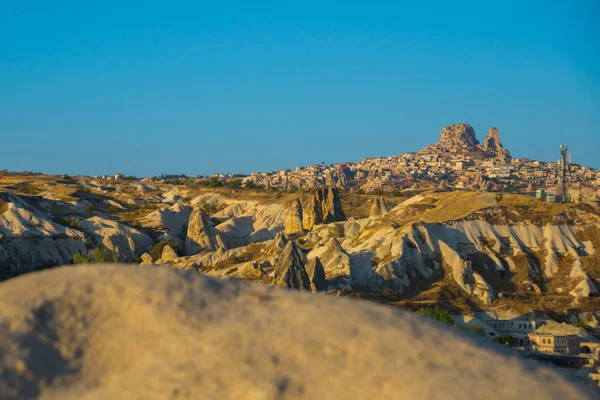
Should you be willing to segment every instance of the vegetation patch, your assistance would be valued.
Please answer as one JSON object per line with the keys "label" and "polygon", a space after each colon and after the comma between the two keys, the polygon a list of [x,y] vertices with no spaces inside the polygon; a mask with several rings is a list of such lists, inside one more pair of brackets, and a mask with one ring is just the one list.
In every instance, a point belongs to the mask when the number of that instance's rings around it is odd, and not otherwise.
{"label": "vegetation patch", "polygon": [[101,263],[107,263],[111,262],[118,263],[118,254],[114,253],[103,247],[96,247],[86,256],[79,253],[73,254],[72,258],[73,264],[78,264]]}
{"label": "vegetation patch", "polygon": [[176,252],[179,257],[181,253],[181,248],[176,244],[172,242],[168,241],[160,241],[159,243],[155,244],[149,253],[152,258],[153,261],[156,261],[161,258],[164,247],[168,245]]}

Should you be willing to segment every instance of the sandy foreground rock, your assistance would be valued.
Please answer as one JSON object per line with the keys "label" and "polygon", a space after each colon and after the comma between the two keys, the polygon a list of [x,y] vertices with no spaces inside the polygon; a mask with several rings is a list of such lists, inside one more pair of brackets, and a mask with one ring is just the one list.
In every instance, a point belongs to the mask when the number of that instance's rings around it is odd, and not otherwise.
{"label": "sandy foreground rock", "polygon": [[439,326],[418,316],[364,302],[293,291],[239,281],[213,279],[194,272],[182,272],[163,267],[112,266],[63,267],[18,277],[0,284],[0,398],[7,399],[325,399],[332,398],[389,399],[454,399],[477,398],[519,399],[592,399],[598,394],[593,388],[572,383],[566,375],[521,358],[514,353]]}

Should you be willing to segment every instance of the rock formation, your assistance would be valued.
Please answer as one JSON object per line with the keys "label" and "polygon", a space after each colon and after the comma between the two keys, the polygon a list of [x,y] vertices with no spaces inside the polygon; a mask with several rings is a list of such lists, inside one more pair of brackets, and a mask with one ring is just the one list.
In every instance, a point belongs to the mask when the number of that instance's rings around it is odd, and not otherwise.
{"label": "rock formation", "polygon": [[483,144],[480,144],[475,135],[474,129],[468,123],[462,122],[444,127],[441,131],[441,137],[439,142],[426,147],[420,152],[427,153],[432,153],[446,155],[450,155],[459,153],[469,153],[470,155],[479,159],[492,158],[498,158],[506,160],[511,158],[510,152],[502,146],[497,128],[491,128]]}
{"label": "rock formation", "polygon": [[95,216],[81,221],[81,230],[89,235],[92,239],[96,247],[104,247],[112,253],[117,255],[120,261],[134,261],[136,255],[140,255],[149,251],[152,247],[153,241],[148,235],[137,229],[110,219],[97,216]]}
{"label": "rock formation", "polygon": [[311,288],[313,292],[322,291],[327,291],[328,285],[325,273],[323,266],[318,257],[316,257],[309,261],[306,266],[306,270],[310,283]]}
{"label": "rock formation", "polygon": [[142,262],[141,262],[140,266],[154,265],[152,257],[149,253],[144,253],[141,257]]}
{"label": "rock formation", "polygon": [[500,141],[499,132],[497,128],[494,127],[490,129],[482,147],[483,151],[487,153],[490,157],[494,157],[504,159],[510,159],[511,157],[510,152],[506,149],[505,149]]}
{"label": "rock formation", "polygon": [[274,247],[275,251],[284,249],[288,242],[287,238],[283,232],[279,232],[276,236],[274,240]]}
{"label": "rock formation", "polygon": [[441,138],[439,144],[445,148],[455,150],[462,150],[471,151],[476,148],[479,142],[476,138],[474,129],[468,124],[463,122],[444,127],[441,131]]}
{"label": "rock formation", "polygon": [[174,249],[169,245],[165,245],[162,252],[161,256],[161,260],[164,261],[169,261],[177,258],[178,256]]}
{"label": "rock formation", "polygon": [[470,337],[414,314],[364,301],[353,301],[332,296],[305,296],[286,290],[279,290],[236,280],[217,280],[201,274],[180,272],[170,268],[112,266],[75,266],[56,268],[0,283],[0,392],[3,399],[212,399],[337,399],[349,393],[357,399],[419,399],[425,397],[437,399],[486,399],[491,397],[509,400],[597,399],[597,392],[569,375],[522,357],[515,351]]}
{"label": "rock formation", "polygon": [[303,211],[302,206],[299,199],[296,199],[295,203],[291,208],[286,216],[285,221],[285,235],[291,235],[303,232]]}
{"label": "rock formation", "polygon": [[339,190],[336,188],[321,188],[315,193],[308,206],[304,218],[304,228],[308,230],[312,229],[314,225],[323,223],[327,224],[328,223],[347,220],[342,207],[339,195]]}
{"label": "rock formation", "polygon": [[387,205],[383,197],[379,196],[373,200],[372,208],[371,206],[369,217],[374,218],[379,217],[384,215],[388,213]]}
{"label": "rock formation", "polygon": [[295,289],[299,289],[301,291],[311,291],[311,283],[305,269],[304,263],[293,241],[288,241],[285,248],[279,258],[273,276],[273,281],[274,285]]}
{"label": "rock formation", "polygon": [[195,207],[190,216],[188,224],[187,235],[185,243],[185,251],[187,255],[192,255],[204,250],[213,251],[224,246],[220,233],[214,228],[214,224],[205,214],[200,207]]}

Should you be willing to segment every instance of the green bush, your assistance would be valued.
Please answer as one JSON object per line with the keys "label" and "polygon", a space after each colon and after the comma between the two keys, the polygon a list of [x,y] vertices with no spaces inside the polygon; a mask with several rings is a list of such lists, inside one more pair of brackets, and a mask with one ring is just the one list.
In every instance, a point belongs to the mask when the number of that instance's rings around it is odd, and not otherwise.
{"label": "green bush", "polygon": [[110,213],[115,213],[119,211],[119,209],[118,208],[114,206],[110,206],[109,208],[108,206],[107,212]]}
{"label": "green bush", "polygon": [[502,195],[499,195],[495,196],[495,201],[496,203],[500,203],[503,199],[503,196]]}
{"label": "green bush", "polygon": [[470,331],[475,334],[482,336],[485,335],[485,329],[483,326],[479,325],[474,325],[476,326],[469,327],[469,331]]}
{"label": "green bush", "polygon": [[73,254],[72,259],[73,264],[88,264],[90,263],[90,259],[84,256],[79,253],[75,254]]}
{"label": "green bush", "polygon": [[33,186],[29,184],[24,184],[26,185],[22,185],[18,186],[17,191],[17,193],[23,194],[27,194],[34,195],[38,193],[38,190]]}
{"label": "green bush", "polygon": [[223,185],[223,183],[216,177],[211,177],[209,181],[209,182],[208,186],[212,188],[216,188],[224,186]]}
{"label": "green bush", "polygon": [[52,222],[68,227],[79,230],[81,230],[81,224],[80,220],[75,217],[68,217],[64,218],[62,217],[52,218]]}
{"label": "green bush", "polygon": [[73,254],[72,258],[73,264],[80,264],[99,263],[118,262],[118,252],[114,253],[103,247],[97,247],[89,253],[88,258],[79,253]]}
{"label": "green bush", "polygon": [[180,247],[177,245],[169,241],[162,241],[153,246],[149,253],[152,258],[153,261],[156,261],[161,258],[163,249],[166,245],[169,245],[179,256],[180,252]]}
{"label": "green bush", "polygon": [[437,305],[435,308],[429,308],[423,311],[423,315],[437,320],[445,323],[452,324],[454,321],[453,317],[451,316],[447,310],[440,309]]}
{"label": "green bush", "polygon": [[92,251],[91,256],[92,260],[97,263],[108,262],[114,262],[119,261],[115,259],[116,254],[111,253],[110,251],[103,247],[97,247]]}
{"label": "green bush", "polygon": [[227,187],[231,188],[232,189],[238,189],[242,187],[242,181],[239,179],[234,179],[226,182]]}
{"label": "green bush", "polygon": [[516,346],[518,343],[518,339],[515,338],[509,335],[503,335],[499,336],[496,336],[493,340],[494,342],[503,344],[507,345],[511,347]]}
{"label": "green bush", "polygon": [[96,205],[92,204],[91,204],[85,207],[85,209],[86,211],[91,212],[97,211],[97,209]]}

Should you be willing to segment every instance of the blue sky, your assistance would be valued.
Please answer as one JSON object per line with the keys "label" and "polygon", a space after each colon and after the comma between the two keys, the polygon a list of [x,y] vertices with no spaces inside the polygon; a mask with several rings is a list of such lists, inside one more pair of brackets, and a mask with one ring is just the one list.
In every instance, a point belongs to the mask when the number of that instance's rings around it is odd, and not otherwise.
{"label": "blue sky", "polygon": [[209,174],[215,172],[271,171],[316,163],[350,161],[415,151],[438,140],[442,126],[462,121],[472,124],[481,142],[492,125],[498,127],[504,145],[517,157],[557,160],[561,141],[569,144],[574,161],[600,169],[600,2],[593,0],[556,1],[382,2],[295,2],[111,1],[91,2],[55,0],[35,1],[0,1],[0,169],[41,171],[48,173],[93,174],[122,172],[139,176],[164,173]]}

